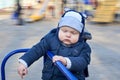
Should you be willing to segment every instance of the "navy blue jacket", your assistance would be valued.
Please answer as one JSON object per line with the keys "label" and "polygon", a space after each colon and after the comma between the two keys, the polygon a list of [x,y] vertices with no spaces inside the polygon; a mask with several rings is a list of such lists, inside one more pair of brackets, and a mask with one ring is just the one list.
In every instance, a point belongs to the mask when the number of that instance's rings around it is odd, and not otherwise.
{"label": "navy blue jacket", "polygon": [[46,56],[45,60],[44,65],[42,72],[42,79],[45,80],[68,80],[65,77],[52,62],[46,55],[47,51],[51,51],[54,55],[60,55],[66,57],[68,57],[70,60],[72,64],[70,69],[69,69],[79,80],[83,80],[79,78],[87,76],[85,74],[85,70],[90,62],[90,57],[91,49],[87,43],[83,41],[84,42],[79,42],[75,44],[68,47],[64,46],[60,41],[58,38],[58,33],[57,29],[53,29],[55,30],[50,31],[46,36],[42,38],[40,42],[39,42],[30,49],[27,53],[23,55],[20,59],[23,59],[28,65],[28,67],[35,61],[42,57],[42,56]]}

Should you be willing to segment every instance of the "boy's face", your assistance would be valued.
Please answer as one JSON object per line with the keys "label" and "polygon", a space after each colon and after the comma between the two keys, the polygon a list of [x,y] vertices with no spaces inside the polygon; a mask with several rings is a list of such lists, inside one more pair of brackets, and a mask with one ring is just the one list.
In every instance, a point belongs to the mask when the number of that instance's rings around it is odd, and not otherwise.
{"label": "boy's face", "polygon": [[74,44],[74,43],[78,42],[80,34],[77,30],[74,29],[67,26],[64,26],[60,28],[58,36],[60,40],[61,41],[65,44],[70,45],[70,44]]}

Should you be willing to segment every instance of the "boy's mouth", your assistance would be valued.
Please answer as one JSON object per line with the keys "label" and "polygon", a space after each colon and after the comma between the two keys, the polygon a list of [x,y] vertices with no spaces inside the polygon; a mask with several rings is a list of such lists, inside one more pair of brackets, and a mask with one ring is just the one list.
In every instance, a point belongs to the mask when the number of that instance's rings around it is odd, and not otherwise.
{"label": "boy's mouth", "polygon": [[66,43],[70,43],[72,42],[68,39],[64,39],[63,42]]}

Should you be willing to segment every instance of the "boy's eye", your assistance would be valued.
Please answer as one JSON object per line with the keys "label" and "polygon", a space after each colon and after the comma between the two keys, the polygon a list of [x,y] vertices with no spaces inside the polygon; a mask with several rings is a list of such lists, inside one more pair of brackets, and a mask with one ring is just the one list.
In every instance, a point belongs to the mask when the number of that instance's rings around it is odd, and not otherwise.
{"label": "boy's eye", "polygon": [[62,30],[63,32],[67,32],[67,30]]}
{"label": "boy's eye", "polygon": [[73,34],[77,34],[77,32],[70,32]]}

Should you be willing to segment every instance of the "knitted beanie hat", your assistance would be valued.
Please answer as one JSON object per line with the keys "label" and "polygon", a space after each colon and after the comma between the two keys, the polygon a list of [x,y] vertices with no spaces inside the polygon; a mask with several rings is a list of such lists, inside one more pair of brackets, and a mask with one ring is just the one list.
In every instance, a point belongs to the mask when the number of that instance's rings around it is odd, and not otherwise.
{"label": "knitted beanie hat", "polygon": [[60,19],[58,27],[60,28],[60,27],[64,26],[68,26],[80,32],[81,33],[84,27],[83,18],[81,17],[83,17],[80,13],[73,11],[69,11],[65,13],[64,16],[63,15],[61,19]]}

